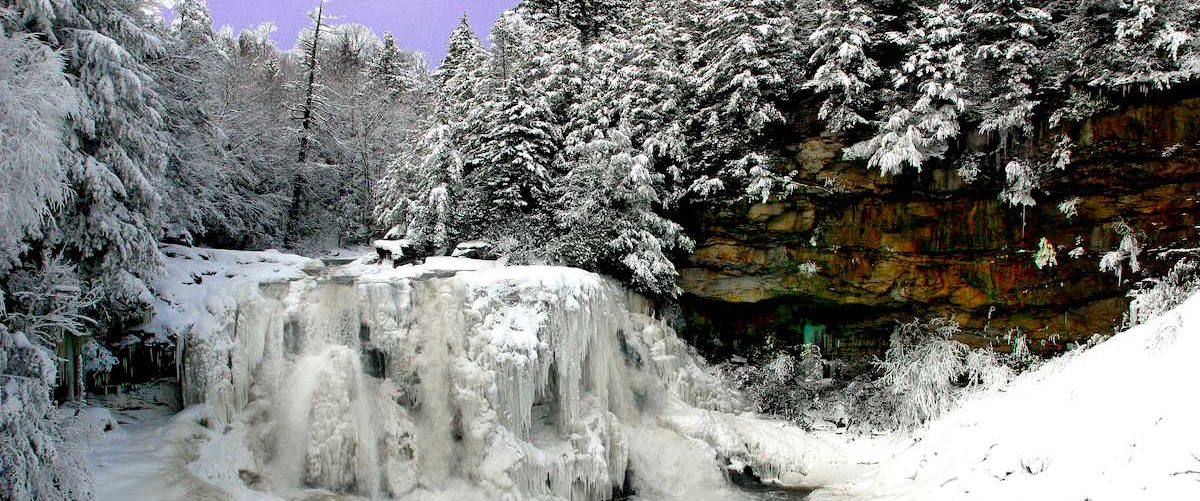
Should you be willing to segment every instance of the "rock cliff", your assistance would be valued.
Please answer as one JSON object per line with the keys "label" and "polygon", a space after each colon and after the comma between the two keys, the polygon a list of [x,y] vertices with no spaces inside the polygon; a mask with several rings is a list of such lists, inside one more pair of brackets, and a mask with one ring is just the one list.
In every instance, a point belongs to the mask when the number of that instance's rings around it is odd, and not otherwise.
{"label": "rock cliff", "polygon": [[[964,183],[952,161],[895,177],[882,177],[861,163],[841,161],[842,139],[819,134],[821,124],[798,112],[781,151],[805,188],[785,198],[756,204],[742,203],[691,213],[689,229],[697,241],[696,251],[681,267],[685,335],[702,348],[719,355],[757,345],[815,343],[838,356],[870,355],[885,347],[896,322],[919,317],[952,316],[984,337],[964,340],[977,343],[1017,328],[1030,337],[1034,350],[1055,351],[1095,333],[1111,333],[1126,309],[1125,293],[1134,282],[1162,271],[1180,257],[1175,249],[1195,247],[1200,181],[1200,91],[1166,100],[1139,104],[1092,119],[1067,131],[1075,142],[1072,164],[1044,183],[1032,208],[1011,207],[997,197],[1002,174],[987,166],[974,183]],[[1133,273],[1126,264],[1122,279],[1099,268],[1102,255],[1117,248],[1121,239],[1113,223],[1123,222],[1140,234],[1142,273]],[[1044,237],[1055,250],[1057,265],[1039,268],[1033,259]],[[1067,218],[1057,205],[1077,197],[1077,215]]]}

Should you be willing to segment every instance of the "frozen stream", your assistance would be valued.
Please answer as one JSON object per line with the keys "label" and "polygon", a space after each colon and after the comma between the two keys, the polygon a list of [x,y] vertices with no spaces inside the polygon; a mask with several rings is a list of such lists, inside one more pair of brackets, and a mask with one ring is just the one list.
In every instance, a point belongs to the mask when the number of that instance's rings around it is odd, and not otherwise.
{"label": "frozen stream", "polygon": [[[206,301],[217,320],[208,332],[194,331],[181,353],[182,391],[187,410],[159,425],[139,424],[100,454],[117,458],[127,448],[165,441],[162,456],[145,470],[174,469],[144,476],[177,479],[168,493],[137,491],[153,482],[101,489],[102,499],[138,497],[228,499],[357,499],[477,500],[559,499],[574,500],[639,499],[648,500],[803,499],[803,491],[743,489],[726,480],[727,467],[750,468],[762,479],[801,484],[812,469],[814,440],[795,427],[741,413],[739,396],[724,387],[668,326],[654,318],[650,303],[606,278],[574,269],[550,267],[496,267],[472,261],[449,259],[419,267],[344,266],[315,277],[269,283],[246,283],[232,292],[233,301]],[[102,478],[105,468],[133,468],[130,457],[98,466]]]}

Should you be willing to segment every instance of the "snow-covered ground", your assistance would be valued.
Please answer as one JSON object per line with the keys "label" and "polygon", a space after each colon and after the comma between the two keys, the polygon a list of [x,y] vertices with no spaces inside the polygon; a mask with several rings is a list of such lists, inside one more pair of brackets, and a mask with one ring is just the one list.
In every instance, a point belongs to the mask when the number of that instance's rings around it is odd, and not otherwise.
{"label": "snow-covered ground", "polygon": [[1200,378],[1200,295],[1195,295],[1169,313],[1117,335],[1094,348],[1049,362],[1044,367],[1021,376],[1003,391],[982,395],[922,429],[919,440],[871,473],[852,482],[816,492],[813,500],[866,499],[901,499],[919,501],[978,499],[1171,500],[1200,499],[1200,400],[1192,386]]}

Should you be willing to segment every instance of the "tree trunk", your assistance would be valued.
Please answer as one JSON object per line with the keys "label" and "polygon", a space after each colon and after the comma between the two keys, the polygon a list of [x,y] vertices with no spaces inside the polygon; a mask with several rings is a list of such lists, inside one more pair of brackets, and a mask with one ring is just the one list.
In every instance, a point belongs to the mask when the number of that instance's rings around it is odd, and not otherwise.
{"label": "tree trunk", "polygon": [[308,158],[308,152],[310,145],[310,133],[312,128],[315,87],[315,77],[319,47],[319,41],[323,18],[323,8],[324,0],[322,0],[317,9],[314,33],[309,50],[307,65],[308,74],[304,106],[302,110],[301,134],[297,162],[297,169],[294,176],[291,202],[289,210],[285,236],[285,246],[291,248],[295,247],[298,241],[300,230],[299,220],[304,207],[303,202],[305,184],[304,173]]}

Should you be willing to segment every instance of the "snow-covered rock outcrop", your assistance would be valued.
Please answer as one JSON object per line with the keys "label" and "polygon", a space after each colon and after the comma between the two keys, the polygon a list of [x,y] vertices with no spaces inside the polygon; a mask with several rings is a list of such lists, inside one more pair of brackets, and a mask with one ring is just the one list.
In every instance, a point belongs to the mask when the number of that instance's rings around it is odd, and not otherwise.
{"label": "snow-covered rock outcrop", "polygon": [[[647,499],[712,499],[730,495],[722,470],[728,463],[749,465],[768,478],[796,478],[807,473],[813,459],[804,456],[804,435],[793,427],[731,414],[741,404],[666,325],[653,317],[650,302],[608,279],[576,269],[553,267],[499,267],[493,262],[433,257],[424,265],[395,268],[353,264],[317,276],[232,284],[220,296],[235,299],[213,315],[220,327],[193,332],[182,353],[183,393],[188,404],[200,404],[211,436],[190,467],[193,473],[237,496],[282,495],[312,489],[380,498],[602,500],[631,487]],[[789,454],[774,450],[786,443],[796,445]]]}

